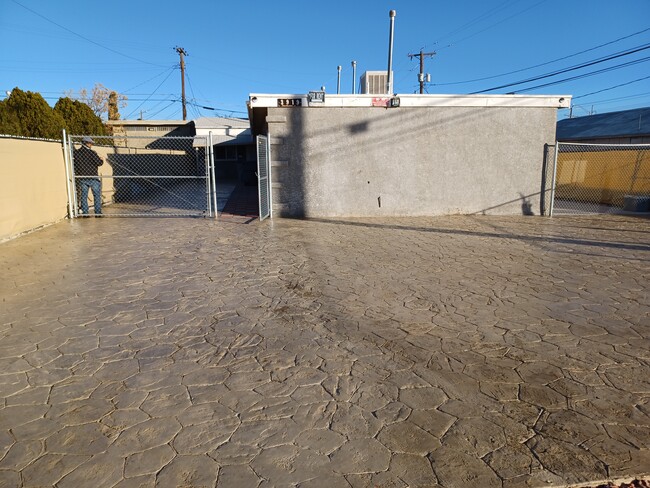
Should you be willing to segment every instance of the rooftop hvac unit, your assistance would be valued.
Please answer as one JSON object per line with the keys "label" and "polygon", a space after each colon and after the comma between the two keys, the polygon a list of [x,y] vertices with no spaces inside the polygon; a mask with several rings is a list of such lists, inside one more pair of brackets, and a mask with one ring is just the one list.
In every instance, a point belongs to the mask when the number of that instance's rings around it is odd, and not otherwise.
{"label": "rooftop hvac unit", "polygon": [[361,77],[361,93],[366,94],[388,94],[387,87],[387,71],[366,71]]}

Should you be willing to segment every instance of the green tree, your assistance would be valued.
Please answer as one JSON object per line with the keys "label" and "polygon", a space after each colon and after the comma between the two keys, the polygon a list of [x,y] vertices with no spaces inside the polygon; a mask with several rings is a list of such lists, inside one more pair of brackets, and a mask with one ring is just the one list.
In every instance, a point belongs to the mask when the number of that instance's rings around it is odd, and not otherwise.
{"label": "green tree", "polygon": [[8,105],[6,100],[0,102],[0,133],[8,135],[20,135],[20,126],[19,121],[17,115],[13,109]]}
{"label": "green tree", "polygon": [[40,94],[27,91],[23,91],[16,87],[12,91],[9,97],[3,101],[0,118],[0,132],[7,134],[28,137],[60,139],[65,123],[60,114],[54,112]]}
{"label": "green tree", "polygon": [[104,126],[101,120],[88,105],[79,101],[65,97],[59,99],[54,107],[54,112],[60,114],[64,121],[66,129],[70,134],[89,135],[104,135],[105,131]]}

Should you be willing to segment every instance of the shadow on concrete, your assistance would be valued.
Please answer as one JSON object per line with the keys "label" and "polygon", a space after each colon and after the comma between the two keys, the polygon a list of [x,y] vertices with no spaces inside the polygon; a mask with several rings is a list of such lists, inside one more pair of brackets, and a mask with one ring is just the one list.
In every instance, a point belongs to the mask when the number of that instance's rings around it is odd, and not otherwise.
{"label": "shadow on concrete", "polygon": [[559,237],[555,236],[538,236],[515,234],[508,232],[494,232],[470,231],[455,229],[446,229],[431,227],[413,226],[381,223],[348,221],[335,219],[313,218],[309,218],[308,221],[328,224],[345,225],[369,228],[385,229],[405,231],[411,231],[433,233],[448,235],[458,235],[476,237],[488,238],[511,239],[535,243],[557,244],[576,245],[594,247],[604,247],[614,249],[620,249],[636,251],[650,252],[650,245],[580,239]]}

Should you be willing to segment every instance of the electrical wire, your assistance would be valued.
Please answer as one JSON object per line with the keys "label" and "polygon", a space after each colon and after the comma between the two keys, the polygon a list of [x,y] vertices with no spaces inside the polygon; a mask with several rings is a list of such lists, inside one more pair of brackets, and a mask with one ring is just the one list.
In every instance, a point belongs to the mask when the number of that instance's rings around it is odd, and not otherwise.
{"label": "electrical wire", "polygon": [[626,51],[622,51],[611,55],[599,58],[563,69],[522,80],[517,82],[505,84],[474,92],[471,94],[480,94],[501,89],[515,86],[555,76],[561,74],[591,66],[622,57],[637,53],[645,50],[650,49],[650,44],[645,44]]}
{"label": "electrical wire", "polygon": [[645,80],[650,78],[650,76],[646,76],[641,78],[640,78],[624,83],[623,83],[606,88],[600,90],[585,94],[573,97],[573,100],[590,96],[596,94],[615,89],[620,87],[625,86]]}
{"label": "electrical wire", "polygon": [[29,11],[35,15],[80,38],[88,42],[111,52],[119,55],[142,63],[160,67],[164,67],[164,66],[149,62],[118,51],[88,38],[50,19],[28,7],[24,5],[16,0],[11,0],[12,2]]}
{"label": "electrical wire", "polygon": [[593,47],[579,52],[558,58],[553,60],[528,67],[509,72],[491,76],[469,80],[452,82],[439,83],[435,83],[434,86],[446,86],[466,84],[475,82],[488,80],[510,75],[533,69],[555,63],[561,61],[583,54],[593,51],[598,49],[644,33],[650,31],[650,27],[639,31],[619,38]]}
{"label": "electrical wire", "polygon": [[[427,46],[424,46],[423,49],[431,45],[435,45],[439,44],[441,40],[448,38],[452,36],[460,33],[478,23],[495,15],[509,6],[512,2],[512,0],[507,0],[499,5],[493,8],[486,11],[468,22],[453,30],[445,34],[432,43]],[[520,0],[518,0],[513,3],[516,3]]]}
{"label": "electrical wire", "polygon": [[474,37],[513,18],[529,11],[548,0],[540,0],[540,1],[518,12],[503,19],[488,26],[481,30],[470,35],[453,42],[445,46],[436,48],[439,50],[446,49],[456,45],[464,41]]}
{"label": "electrical wire", "polygon": [[603,104],[607,102],[612,102],[631,99],[647,97],[650,93],[650,92],[645,92],[643,93],[619,97],[609,99],[599,100],[590,103],[597,104]]}
{"label": "electrical wire", "polygon": [[[169,70],[173,70],[172,71],[176,69],[176,65],[173,65],[173,66],[153,77],[137,85],[122,92],[124,94],[128,93],[128,92],[145,84],[165,74]],[[137,95],[139,94],[135,94],[133,95]]]}
{"label": "electrical wire", "polygon": [[512,93],[522,93],[537,89],[555,85],[588,77],[607,72],[616,70],[621,68],[638,64],[645,62],[650,60],[650,56],[625,63],[583,74],[547,83],[526,88]]}
{"label": "electrical wire", "polygon": [[[193,89],[193,88],[189,75],[186,70],[185,74],[187,78],[189,87],[190,87],[190,91],[192,95],[192,100],[195,101],[196,99]],[[200,113],[199,106],[195,104],[191,105],[191,106],[198,117],[202,117],[202,114]]]}
{"label": "electrical wire", "polygon": [[[170,70],[170,71],[163,81],[159,84],[151,95],[152,97],[160,87],[164,84],[174,71],[175,70]],[[145,102],[149,100],[150,97],[148,97],[139,105],[126,117],[127,119],[141,107]]]}
{"label": "electrical wire", "polygon": [[151,117],[153,117],[157,115],[167,109],[174,104],[177,103],[177,100],[172,101],[172,102],[161,109],[153,114],[151,114]]}

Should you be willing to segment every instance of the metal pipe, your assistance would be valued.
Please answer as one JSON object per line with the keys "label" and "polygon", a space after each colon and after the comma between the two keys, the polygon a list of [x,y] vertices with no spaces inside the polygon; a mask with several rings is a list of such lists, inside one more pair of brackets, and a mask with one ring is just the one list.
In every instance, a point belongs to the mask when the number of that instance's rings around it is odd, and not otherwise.
{"label": "metal pipe", "polygon": [[337,67],[337,73],[338,71],[337,78],[337,94],[340,94],[341,75],[342,66],[340,65],[338,66]]}
{"label": "metal pipe", "polygon": [[352,93],[355,94],[356,94],[356,69],[357,63],[356,61],[352,61],[352,68],[353,72],[352,77]]}
{"label": "metal pipe", "polygon": [[68,149],[66,139],[66,131],[67,130],[63,129],[62,134],[62,141],[64,156],[64,161],[66,181],[66,189],[68,201],[68,217],[70,220],[73,216],[72,208],[73,210],[73,204],[71,194],[70,183],[70,179],[69,158]]}
{"label": "metal pipe", "polygon": [[273,200],[272,173],[273,175],[272,164],[271,141],[270,132],[267,138],[266,145],[267,150],[268,168],[267,172],[268,182],[268,194],[269,214],[269,218],[273,218]]}
{"label": "metal pipe", "polygon": [[69,166],[71,173],[71,184],[73,208],[72,210],[73,216],[75,218],[79,216],[79,211],[78,207],[79,203],[77,199],[77,181],[75,172],[74,167],[74,147],[72,139],[72,136],[68,134],[68,140],[69,162]]}
{"label": "metal pipe", "polygon": [[393,93],[392,67],[393,46],[394,28],[394,21],[396,14],[396,10],[390,10],[389,14],[390,20],[389,48],[388,59],[387,85],[387,93],[392,96]]}
{"label": "metal pipe", "polygon": [[217,219],[218,217],[218,205],[216,188],[215,167],[212,133],[211,130],[208,135],[209,151],[209,158],[208,165],[210,169],[209,177],[211,182],[211,198],[214,209],[214,218]]}

